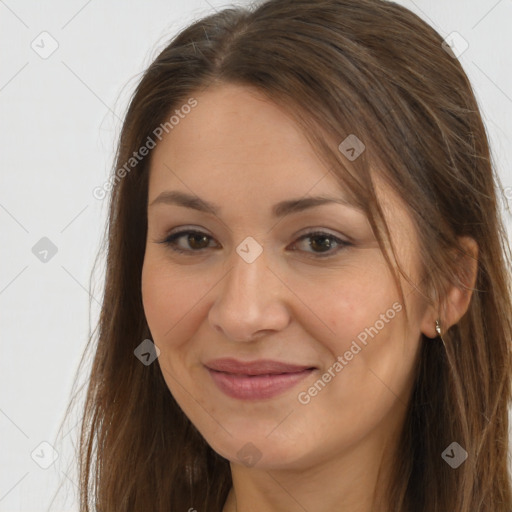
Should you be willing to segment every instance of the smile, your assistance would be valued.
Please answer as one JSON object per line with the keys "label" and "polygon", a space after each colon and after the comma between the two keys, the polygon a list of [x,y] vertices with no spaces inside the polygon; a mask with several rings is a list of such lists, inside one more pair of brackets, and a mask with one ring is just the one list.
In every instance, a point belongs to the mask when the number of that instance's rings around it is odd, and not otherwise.
{"label": "smile", "polygon": [[229,397],[244,400],[258,400],[272,398],[292,388],[313,372],[317,368],[296,365],[267,360],[263,360],[245,363],[230,359],[223,359],[209,362],[206,367],[214,382],[221,391]]}

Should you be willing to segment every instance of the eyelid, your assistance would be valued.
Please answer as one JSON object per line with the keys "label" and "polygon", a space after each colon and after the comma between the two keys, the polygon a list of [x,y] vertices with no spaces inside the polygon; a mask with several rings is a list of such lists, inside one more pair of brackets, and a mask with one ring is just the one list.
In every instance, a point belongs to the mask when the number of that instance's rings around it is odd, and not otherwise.
{"label": "eyelid", "polygon": [[198,254],[203,253],[204,249],[193,251],[195,250],[187,250],[178,248],[173,242],[174,242],[184,236],[190,234],[203,236],[207,237],[211,240],[214,240],[214,237],[205,232],[195,228],[180,227],[168,233],[163,240],[157,241],[157,243],[163,244],[167,246],[172,250],[176,252],[192,254]]}
{"label": "eyelid", "polygon": [[346,243],[353,243],[353,239],[347,235],[338,233],[333,233],[329,228],[318,227],[306,228],[305,230],[301,230],[292,236],[302,239],[306,236],[319,235],[317,236],[324,235],[328,235],[334,238],[336,238]]}
{"label": "eyelid", "polygon": [[[308,255],[316,259],[333,257],[337,256],[339,252],[348,247],[353,245],[353,243],[338,236],[322,229],[317,228],[298,236],[294,244],[308,238],[322,237],[327,238],[333,239],[337,243],[338,247],[331,251],[326,251],[325,253],[319,252],[313,252],[303,251]],[[292,249],[293,251],[297,251],[297,249]]]}
{"label": "eyelid", "polygon": [[[291,244],[295,245],[296,243],[308,238],[320,237],[329,238],[335,241],[337,247],[332,250],[324,252],[316,252],[302,251],[314,259],[334,257],[342,250],[350,246],[354,245],[350,238],[345,235],[342,235],[344,238],[329,232],[324,228],[310,228],[305,232],[293,235],[296,240]],[[205,249],[210,249],[213,247],[206,247],[198,250],[186,249],[181,249],[176,245],[175,241],[186,235],[192,234],[206,237],[214,241],[214,237],[199,229],[185,226],[181,226],[174,230],[170,231],[163,240],[155,242],[165,245],[174,252],[192,256],[204,254]],[[293,248],[292,251],[296,252],[300,252],[300,250]]]}
{"label": "eyelid", "polygon": [[[328,235],[347,243],[354,243],[353,239],[347,235],[329,232],[329,228],[319,227],[314,227],[312,228],[305,228],[304,230],[300,230],[292,235],[293,237],[297,237],[301,239],[305,236],[312,236],[313,234],[320,235]],[[213,236],[203,230],[203,228],[198,228],[192,225],[189,226],[185,225],[173,229],[166,234],[167,238],[176,234],[182,234],[191,233],[208,236],[214,238]]]}

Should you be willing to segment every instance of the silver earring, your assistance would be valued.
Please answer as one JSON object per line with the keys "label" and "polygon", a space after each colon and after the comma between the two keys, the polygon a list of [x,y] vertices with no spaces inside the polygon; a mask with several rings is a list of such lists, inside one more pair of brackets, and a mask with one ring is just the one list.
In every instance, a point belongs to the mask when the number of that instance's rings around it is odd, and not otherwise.
{"label": "silver earring", "polygon": [[438,318],[435,322],[435,329],[438,336],[441,337],[442,332],[441,329],[441,324],[439,319]]}

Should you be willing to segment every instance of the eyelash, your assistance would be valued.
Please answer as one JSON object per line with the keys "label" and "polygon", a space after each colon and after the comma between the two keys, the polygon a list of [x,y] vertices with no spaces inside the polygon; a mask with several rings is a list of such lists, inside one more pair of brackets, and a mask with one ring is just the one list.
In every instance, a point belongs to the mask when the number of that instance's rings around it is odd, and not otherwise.
{"label": "eyelash", "polygon": [[[338,246],[333,251],[319,252],[312,252],[315,258],[326,258],[334,255],[345,248],[352,245],[350,242],[341,239],[329,233],[320,231],[314,231],[305,234],[298,238],[297,243],[308,238],[327,238],[335,241]],[[198,235],[207,237],[212,241],[212,237],[200,231],[194,230],[184,230],[170,235],[165,239],[160,242],[157,242],[165,245],[173,251],[177,253],[190,255],[191,256],[203,252],[206,248],[195,250],[187,250],[179,248],[176,244],[176,241],[186,235]]]}

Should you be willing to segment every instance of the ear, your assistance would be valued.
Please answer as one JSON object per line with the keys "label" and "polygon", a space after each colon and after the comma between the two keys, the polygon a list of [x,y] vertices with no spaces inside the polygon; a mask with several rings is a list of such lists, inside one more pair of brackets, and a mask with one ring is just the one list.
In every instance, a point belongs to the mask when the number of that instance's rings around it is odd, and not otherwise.
{"label": "ear", "polygon": [[439,320],[441,325],[442,333],[445,333],[449,328],[457,323],[466,312],[469,306],[477,276],[478,264],[478,246],[475,240],[469,237],[459,237],[459,243],[463,252],[458,251],[455,257],[454,268],[457,271],[455,277],[459,284],[450,284],[444,296],[435,304],[429,305],[424,314],[421,325],[421,332],[429,338],[436,338],[435,321]]}

